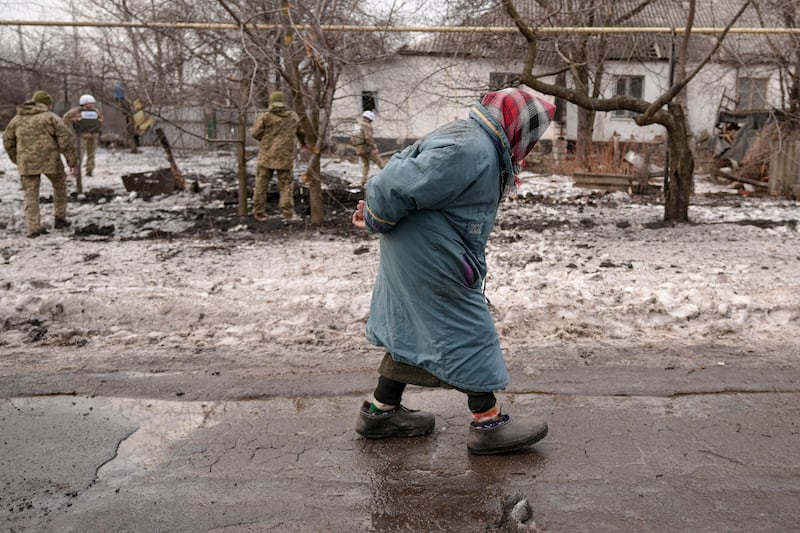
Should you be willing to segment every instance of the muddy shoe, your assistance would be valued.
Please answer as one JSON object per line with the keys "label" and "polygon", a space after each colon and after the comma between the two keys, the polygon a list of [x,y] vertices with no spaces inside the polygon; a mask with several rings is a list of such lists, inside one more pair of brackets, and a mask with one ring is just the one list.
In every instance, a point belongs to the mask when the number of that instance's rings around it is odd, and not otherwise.
{"label": "muddy shoe", "polygon": [[546,436],[548,428],[546,423],[533,421],[522,417],[511,419],[510,415],[501,415],[499,419],[481,424],[470,423],[467,443],[468,451],[473,454],[480,455],[502,454],[516,451],[531,445],[542,439]]}
{"label": "muddy shoe", "polygon": [[402,406],[386,411],[373,412],[369,411],[370,403],[365,401],[361,407],[356,426],[356,432],[369,439],[375,439],[391,437],[411,437],[425,435],[432,431],[435,423],[435,418],[433,414],[412,410]]}

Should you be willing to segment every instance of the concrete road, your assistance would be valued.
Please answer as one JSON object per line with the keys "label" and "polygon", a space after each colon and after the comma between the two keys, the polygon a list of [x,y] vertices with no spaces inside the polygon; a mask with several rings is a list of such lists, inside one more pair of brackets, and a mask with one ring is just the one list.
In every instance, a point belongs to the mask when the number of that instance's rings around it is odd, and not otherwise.
{"label": "concrete road", "polygon": [[[468,455],[465,444],[468,416],[464,397],[455,391],[409,388],[406,404],[437,413],[437,427],[431,436],[406,440],[365,441],[352,431],[359,403],[371,390],[374,374],[300,375],[266,379],[255,372],[228,375],[224,372],[99,374],[53,372],[0,377],[0,424],[0,530],[12,532],[381,532],[602,531],[783,532],[800,530],[800,377],[798,369],[758,369],[716,367],[692,369],[611,368],[549,371],[530,378],[512,370],[512,387],[501,396],[505,412],[541,415],[550,424],[550,435],[529,450],[506,456],[478,457]],[[522,498],[529,502],[533,516],[521,524],[508,514]]]}

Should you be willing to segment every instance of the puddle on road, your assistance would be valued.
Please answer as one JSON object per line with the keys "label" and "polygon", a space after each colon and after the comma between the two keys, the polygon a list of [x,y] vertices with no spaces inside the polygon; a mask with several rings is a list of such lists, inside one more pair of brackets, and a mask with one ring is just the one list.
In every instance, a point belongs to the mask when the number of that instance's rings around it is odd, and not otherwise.
{"label": "puddle on road", "polygon": [[[509,516],[508,498],[533,498],[533,485],[548,459],[534,449],[503,458],[471,456],[465,451],[463,417],[453,418],[454,424],[440,418],[436,432],[428,437],[405,440],[368,441],[356,436],[351,426],[356,403],[352,397],[285,397],[266,400],[203,402],[118,398],[61,396],[13,399],[13,406],[27,416],[46,415],[64,416],[65,420],[86,421],[71,438],[73,442],[82,442],[81,431],[105,432],[123,427],[132,432],[120,434],[119,446],[105,455],[107,462],[97,469],[93,490],[96,498],[118,505],[140,506],[140,498],[163,499],[164,484],[177,479],[191,488],[192,499],[236,509],[258,509],[256,520],[279,516],[288,523],[312,524],[308,530],[325,530],[323,522],[359,524],[369,531],[466,531],[497,525]],[[126,500],[126,488],[139,487],[135,500]],[[307,517],[309,497],[320,515]],[[432,399],[444,397],[441,391],[426,393]],[[224,498],[216,490],[226,486]],[[271,494],[266,502],[261,494]]]}

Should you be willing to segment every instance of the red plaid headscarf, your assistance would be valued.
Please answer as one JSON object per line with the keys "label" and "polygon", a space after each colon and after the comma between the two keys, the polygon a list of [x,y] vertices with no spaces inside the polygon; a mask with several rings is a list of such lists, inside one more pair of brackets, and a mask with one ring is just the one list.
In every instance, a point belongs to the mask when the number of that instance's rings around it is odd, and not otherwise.
{"label": "red plaid headscarf", "polygon": [[555,113],[555,106],[527,90],[516,88],[508,88],[500,91],[487,93],[483,98],[481,103],[503,129],[510,144],[512,161],[515,165],[522,161],[531,150],[547,128]]}

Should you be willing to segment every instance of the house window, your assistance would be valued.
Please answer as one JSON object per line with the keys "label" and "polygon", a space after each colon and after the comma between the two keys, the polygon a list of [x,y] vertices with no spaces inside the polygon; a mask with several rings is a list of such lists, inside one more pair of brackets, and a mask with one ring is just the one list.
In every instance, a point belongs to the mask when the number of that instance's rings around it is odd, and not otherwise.
{"label": "house window", "polygon": [[742,77],[737,79],[737,110],[759,110],[767,108],[766,97],[768,82],[768,78],[750,78]]}
{"label": "house window", "polygon": [[519,81],[519,77],[517,74],[505,72],[490,72],[489,87],[489,91],[495,91],[510,87],[516,86]]}
{"label": "house window", "polygon": [[362,91],[361,96],[361,111],[377,111],[377,91]]}
{"label": "house window", "polygon": [[[629,96],[639,98],[643,98],[643,92],[644,76],[619,76],[614,78],[614,96]],[[627,110],[615,110],[612,116],[619,118],[627,118],[635,116],[637,113]]]}

